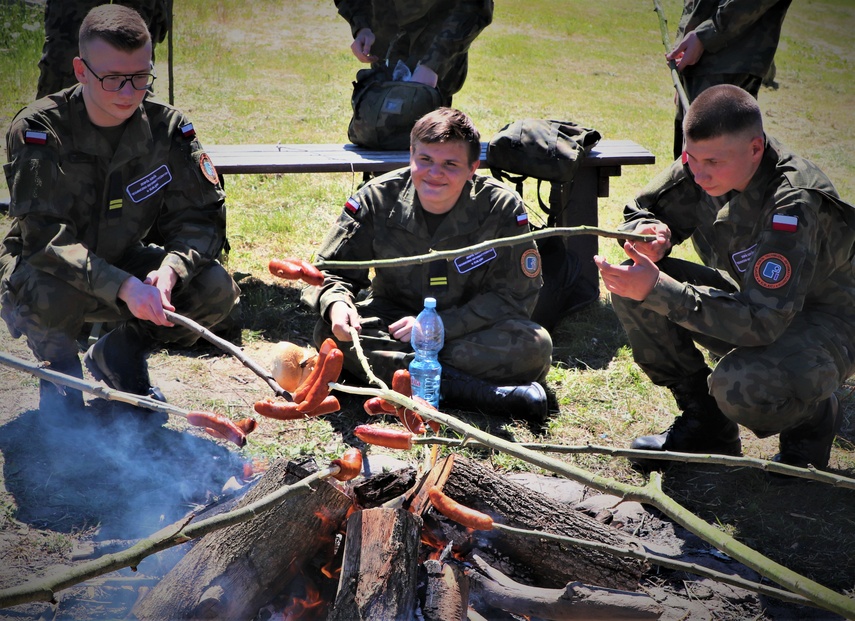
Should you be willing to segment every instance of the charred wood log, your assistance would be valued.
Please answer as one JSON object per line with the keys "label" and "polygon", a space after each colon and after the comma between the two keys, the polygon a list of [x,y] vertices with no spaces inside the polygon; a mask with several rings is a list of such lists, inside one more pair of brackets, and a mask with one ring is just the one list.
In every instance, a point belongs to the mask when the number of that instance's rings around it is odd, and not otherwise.
{"label": "charred wood log", "polygon": [[[214,532],[201,539],[149,594],[135,605],[131,613],[141,621],[158,621],[162,619],[252,619],[261,607],[283,588],[318,551],[329,545],[352,503],[349,497],[335,484],[323,481],[278,505],[248,522]],[[286,485],[295,483],[299,478],[289,474],[285,459],[274,463],[238,506],[245,506]]]}
{"label": "charred wood log", "polygon": [[327,621],[352,621],[360,619],[410,619],[415,606],[419,546],[422,519],[404,510],[387,508],[373,508],[354,513],[348,518],[343,559],[338,591],[333,608]]}
{"label": "charred wood log", "polygon": [[455,565],[432,559],[424,561],[424,565],[427,575],[427,584],[425,602],[422,608],[423,615],[426,621],[466,621],[469,597],[469,583],[463,571]]}
{"label": "charred wood log", "polygon": [[496,569],[491,567],[474,553],[472,558],[479,571],[469,570],[467,574],[473,594],[484,604],[518,615],[561,621],[581,620],[590,621],[630,621],[657,620],[663,612],[662,607],[648,595],[586,585],[579,582],[568,583],[563,589],[549,589],[532,587],[515,582]]}
{"label": "charred wood log", "polygon": [[[507,479],[475,461],[458,456],[452,456],[439,462],[434,468],[449,473],[442,489],[445,494],[457,501],[491,516],[496,522],[525,529],[553,533],[600,542],[615,546],[626,546],[632,541],[629,536],[542,494]],[[569,546],[504,532],[500,534],[478,532],[476,536],[485,538],[493,548],[528,569],[537,583],[549,587],[559,587],[576,580],[613,589],[636,590],[645,566],[642,562],[591,551],[580,551]],[[447,460],[453,460],[451,467],[447,464]]]}

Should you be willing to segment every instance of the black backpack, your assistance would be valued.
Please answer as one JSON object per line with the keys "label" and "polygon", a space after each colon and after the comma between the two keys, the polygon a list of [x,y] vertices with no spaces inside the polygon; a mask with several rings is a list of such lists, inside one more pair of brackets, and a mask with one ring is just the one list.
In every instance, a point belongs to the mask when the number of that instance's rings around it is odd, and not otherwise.
{"label": "black backpack", "polygon": [[[523,181],[527,178],[537,179],[538,204],[547,215],[546,227],[556,226],[563,207],[559,202],[561,184],[572,182],[576,172],[586,154],[600,139],[599,132],[568,121],[528,119],[506,125],[488,143],[486,163],[494,177],[514,184],[518,192],[522,195]],[[563,316],[597,299],[600,291],[579,277],[582,265],[580,258],[565,243],[563,236],[550,236],[536,241],[542,262],[543,285],[531,319],[551,331]],[[548,205],[542,200],[540,190],[542,180],[553,184]]]}
{"label": "black backpack", "polygon": [[392,80],[390,73],[383,69],[370,68],[358,71],[352,97],[352,117],[348,127],[348,139],[356,145],[372,149],[385,150],[408,150],[410,146],[410,133],[415,122],[424,115],[440,107],[442,99],[438,89],[418,82]]}

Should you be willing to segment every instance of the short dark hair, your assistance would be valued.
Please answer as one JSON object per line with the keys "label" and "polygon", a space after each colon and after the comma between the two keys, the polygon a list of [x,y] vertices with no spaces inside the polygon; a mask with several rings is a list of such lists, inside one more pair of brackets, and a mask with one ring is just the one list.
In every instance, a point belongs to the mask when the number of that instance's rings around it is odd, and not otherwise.
{"label": "short dark hair", "polygon": [[733,85],[724,84],[711,87],[703,91],[691,104],[683,123],[683,130],[687,140],[698,141],[711,139],[726,135],[749,133],[753,136],[762,136],[763,132],[762,115],[756,99],[743,89]]}
{"label": "short dark hair", "polygon": [[94,39],[100,39],[117,49],[128,52],[136,51],[148,43],[151,39],[147,26],[139,13],[128,7],[117,4],[104,4],[93,8],[85,17],[79,30],[78,43],[81,55],[87,44]]}
{"label": "short dark hair", "polygon": [[418,142],[429,144],[459,140],[467,143],[470,166],[474,162],[480,160],[481,149],[480,134],[469,116],[462,111],[448,107],[441,107],[424,115],[416,122],[411,132],[410,139],[411,146]]}

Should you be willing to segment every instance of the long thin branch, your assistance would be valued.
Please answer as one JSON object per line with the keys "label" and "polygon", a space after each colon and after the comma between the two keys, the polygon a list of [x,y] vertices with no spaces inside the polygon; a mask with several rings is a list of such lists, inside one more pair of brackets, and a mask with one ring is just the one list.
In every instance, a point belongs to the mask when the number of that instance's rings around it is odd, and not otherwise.
{"label": "long thin branch", "polygon": [[[690,105],[674,60],[668,60],[668,65],[670,70],[672,81],[678,94],[682,109],[685,115]],[[664,13],[659,0],[654,0],[654,9],[658,16],[659,23],[662,41],[667,53],[673,49],[671,45],[670,38],[668,34],[667,23]]]}
{"label": "long thin branch", "polygon": [[136,568],[143,559],[153,554],[207,534],[251,519],[277,506],[286,496],[299,491],[312,491],[311,484],[339,473],[339,465],[332,465],[327,468],[318,471],[291,485],[284,486],[246,506],[193,523],[180,522],[169,526],[140,541],[124,551],[106,555],[95,560],[77,565],[65,572],[40,578],[0,591],[0,609],[25,603],[39,601],[54,602],[56,592],[90,579],[127,567]]}
{"label": "long thin branch", "polygon": [[25,372],[53,383],[85,392],[107,400],[126,403],[134,406],[187,418],[189,411],[148,397],[120,391],[108,387],[102,384],[91,382],[43,367],[18,358],[4,352],[0,352],[0,363]]}
{"label": "long thin branch", "polygon": [[493,529],[499,531],[530,537],[565,543],[587,550],[602,552],[613,556],[626,557],[648,562],[660,566],[710,578],[716,581],[732,585],[793,604],[816,606],[812,601],[784,590],[747,580],[739,576],[727,574],[692,563],[685,562],[633,548],[613,546],[604,543],[586,540],[550,533],[518,528],[494,522]]}
{"label": "long thin branch", "polygon": [[810,600],[820,607],[848,618],[855,618],[855,601],[799,574],[765,556],[700,518],[668,496],[661,489],[659,473],[652,473],[650,481],[643,487],[623,483],[585,470],[492,435],[447,414],[426,407],[413,400],[393,391],[347,386],[331,382],[330,388],[347,393],[382,397],[419,413],[423,418],[437,421],[467,438],[472,438],[485,445],[552,472],[605,492],[654,506],[670,518],[715,547],[767,578],[787,589]]}
{"label": "long thin branch", "polygon": [[175,312],[164,310],[167,318],[173,323],[181,325],[235,357],[262,379],[272,388],[275,394],[289,401],[293,400],[292,395],[277,383],[270,372],[244,354],[242,350],[224,339],[217,336],[196,322]]}
{"label": "long thin branch", "polygon": [[463,248],[439,251],[432,251],[426,254],[392,259],[382,259],[363,261],[329,261],[321,258],[314,264],[321,269],[356,269],[384,267],[397,267],[418,264],[422,264],[441,259],[449,260],[493,248],[512,246],[524,242],[552,236],[571,236],[591,234],[609,238],[646,242],[655,241],[655,236],[608,230],[596,227],[585,226],[575,227],[550,227],[515,236],[486,241]]}
{"label": "long thin branch", "polygon": [[[819,470],[813,467],[802,468],[762,459],[747,457],[739,457],[711,454],[686,453],[673,451],[658,451],[654,453],[638,449],[618,448],[591,444],[576,446],[533,443],[520,443],[519,446],[535,451],[565,454],[602,454],[618,457],[641,459],[650,459],[688,463],[717,464],[736,467],[749,467],[809,480],[819,481],[838,488],[855,489],[855,479]],[[413,438],[413,445],[474,446],[485,446],[476,440],[452,438],[436,436],[419,436]]]}

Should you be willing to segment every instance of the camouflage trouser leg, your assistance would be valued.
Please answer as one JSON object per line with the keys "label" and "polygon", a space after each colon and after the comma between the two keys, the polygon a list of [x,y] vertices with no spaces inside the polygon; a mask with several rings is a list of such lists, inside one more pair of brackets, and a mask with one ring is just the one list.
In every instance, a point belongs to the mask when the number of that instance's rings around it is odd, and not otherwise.
{"label": "camouflage trouser leg", "polygon": [[[762,76],[756,76],[746,73],[737,73],[733,74],[715,74],[682,76],[682,81],[687,98],[691,104],[700,93],[712,86],[723,84],[730,84],[738,86],[748,92],[756,99],[758,96],[762,81]],[[683,116],[682,107],[678,100],[676,108],[674,127],[674,158],[678,159],[681,155],[683,150],[683,134],[682,130]]]}
{"label": "camouflage trouser leg", "polygon": [[736,347],[719,361],[709,379],[710,389],[723,412],[732,420],[747,427],[760,437],[777,434],[804,421],[814,414],[817,404],[831,395],[855,370],[855,349],[846,345],[853,343],[853,335],[846,335],[845,328],[823,315],[802,313],[796,317],[784,333],[772,344],[759,347]]}
{"label": "camouflage trouser leg", "polygon": [[[30,348],[39,360],[65,360],[77,355],[76,338],[86,322],[135,320],[122,302],[118,309],[101,303],[95,298],[50,275],[21,264],[16,268],[2,297],[2,315],[13,336],[25,335]],[[227,316],[237,300],[240,290],[223,267],[216,262],[209,265],[188,282],[179,284],[173,292],[172,302],[177,312],[207,327],[211,327]],[[141,279],[160,265],[164,253],[163,249],[150,246],[136,251],[120,266]],[[140,322],[145,334],[154,342],[171,343],[187,346],[197,341],[199,336],[185,328],[178,326],[172,328],[156,326],[148,322]]]}
{"label": "camouflage trouser leg", "polygon": [[[656,385],[671,386],[705,368],[706,362],[697,344],[721,357],[709,377],[710,392],[725,415],[732,420],[747,427],[762,437],[777,433],[794,425],[813,414],[818,401],[826,398],[855,371],[855,348],[846,346],[855,340],[855,335],[846,334],[845,327],[833,324],[826,315],[821,321],[817,316],[799,315],[775,343],[762,347],[738,347],[682,328],[664,316],[644,308],[636,302],[612,295],[612,304],[627,333],[635,360]],[[659,263],[660,269],[680,281],[732,291],[733,285],[715,270],[678,259],[665,259]]]}
{"label": "camouflage trouser leg", "polygon": [[[471,375],[497,383],[526,383],[544,376],[551,364],[552,342],[549,333],[539,325],[524,319],[510,319],[494,324],[491,328],[468,334],[453,340],[447,340],[440,354],[440,362]],[[407,367],[414,356],[411,345],[394,339],[388,332],[388,325],[411,313],[374,300],[369,304],[359,304],[360,317],[365,324],[360,335],[360,343],[373,372],[384,381],[390,381],[395,370]],[[333,337],[329,323],[322,319],[315,325],[314,340],[319,345],[326,338],[334,338],[345,355],[345,369],[360,377],[366,378],[351,343],[338,341]]]}

